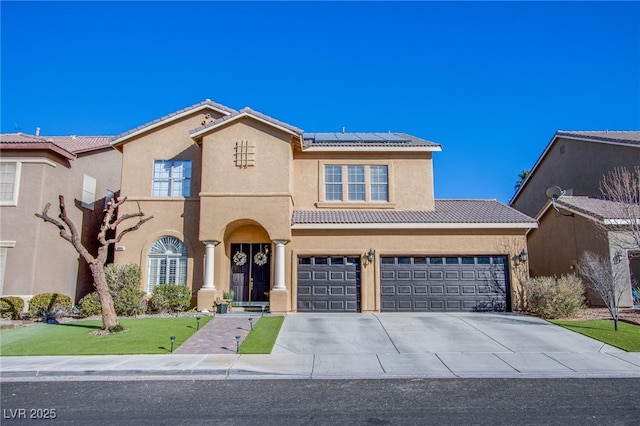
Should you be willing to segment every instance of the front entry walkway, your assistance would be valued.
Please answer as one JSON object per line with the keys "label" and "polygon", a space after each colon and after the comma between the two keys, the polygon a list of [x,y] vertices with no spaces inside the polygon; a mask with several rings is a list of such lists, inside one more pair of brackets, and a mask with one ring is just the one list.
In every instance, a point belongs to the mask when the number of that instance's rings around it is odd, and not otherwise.
{"label": "front entry walkway", "polygon": [[[217,315],[190,338],[174,351],[175,354],[236,354],[237,343],[241,345],[251,329],[251,322],[255,325],[260,317],[260,314],[255,314],[233,313],[234,314]],[[239,335],[239,342],[235,339]]]}

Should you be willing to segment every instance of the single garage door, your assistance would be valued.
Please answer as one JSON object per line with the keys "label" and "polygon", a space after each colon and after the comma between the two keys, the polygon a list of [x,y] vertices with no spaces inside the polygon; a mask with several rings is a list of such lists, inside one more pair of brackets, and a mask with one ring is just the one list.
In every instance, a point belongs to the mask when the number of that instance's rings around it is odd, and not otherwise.
{"label": "single garage door", "polygon": [[360,312],[360,261],[358,257],[329,256],[315,256],[311,257],[298,257],[297,304],[297,312]]}
{"label": "single garage door", "polygon": [[381,257],[381,308],[382,312],[405,311],[504,311],[509,303],[509,290],[507,260],[506,256],[478,256],[458,257],[454,256],[418,257],[398,257]]}

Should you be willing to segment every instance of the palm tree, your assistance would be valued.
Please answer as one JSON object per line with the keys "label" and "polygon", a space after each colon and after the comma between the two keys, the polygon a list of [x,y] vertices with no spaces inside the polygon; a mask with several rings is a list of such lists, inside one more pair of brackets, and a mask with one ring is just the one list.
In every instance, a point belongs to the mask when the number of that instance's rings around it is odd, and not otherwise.
{"label": "palm tree", "polygon": [[514,187],[515,191],[517,192],[523,184],[525,180],[526,180],[530,173],[530,170],[523,170],[518,174],[518,178],[519,178]]}

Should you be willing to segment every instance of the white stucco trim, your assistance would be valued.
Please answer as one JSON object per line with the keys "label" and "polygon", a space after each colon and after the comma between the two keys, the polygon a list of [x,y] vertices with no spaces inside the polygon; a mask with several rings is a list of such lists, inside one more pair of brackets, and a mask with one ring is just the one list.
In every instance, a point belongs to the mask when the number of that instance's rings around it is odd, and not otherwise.
{"label": "white stucco trim", "polygon": [[16,241],[0,241],[0,248],[14,248],[16,244]]}
{"label": "white stucco trim", "polygon": [[538,227],[538,223],[366,223],[344,224],[296,224],[292,225],[291,229],[529,229]]}

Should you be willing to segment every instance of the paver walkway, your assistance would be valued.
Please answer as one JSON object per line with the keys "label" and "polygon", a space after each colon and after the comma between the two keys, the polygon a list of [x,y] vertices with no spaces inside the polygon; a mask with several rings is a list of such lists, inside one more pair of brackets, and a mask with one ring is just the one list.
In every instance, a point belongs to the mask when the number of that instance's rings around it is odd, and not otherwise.
{"label": "paver walkway", "polygon": [[[174,352],[174,354],[236,354],[237,343],[241,345],[244,340],[251,329],[251,322],[255,325],[260,317],[260,314],[232,313],[228,314],[218,314],[178,348]],[[235,339],[239,335],[239,342]]]}

